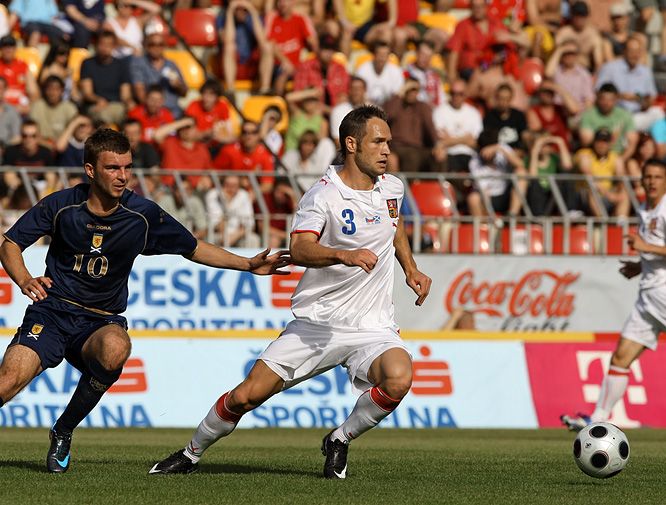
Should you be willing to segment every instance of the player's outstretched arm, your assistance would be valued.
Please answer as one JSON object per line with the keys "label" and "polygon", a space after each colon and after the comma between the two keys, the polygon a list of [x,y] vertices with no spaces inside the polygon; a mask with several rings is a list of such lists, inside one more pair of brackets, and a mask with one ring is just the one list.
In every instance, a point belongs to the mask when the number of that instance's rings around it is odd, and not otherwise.
{"label": "player's outstretched arm", "polygon": [[378,259],[375,253],[367,249],[343,250],[326,247],[319,244],[318,237],[315,233],[306,232],[292,234],[290,249],[292,259],[295,264],[311,268],[319,268],[339,264],[343,264],[347,266],[356,266],[362,268],[365,272],[370,273],[374,267]]}
{"label": "player's outstretched arm", "polygon": [[222,248],[201,240],[197,240],[197,247],[192,255],[188,257],[191,261],[213,267],[251,272],[258,275],[287,274],[290,272],[278,270],[292,263],[288,251],[282,250],[270,255],[270,249],[265,250],[251,258],[240,256],[230,252]]}
{"label": "player's outstretched arm", "polygon": [[662,256],[666,256],[666,246],[661,246],[648,243],[641,238],[639,234],[629,233],[625,237],[629,246],[638,252],[650,253]]}
{"label": "player's outstretched arm", "polygon": [[415,262],[404,227],[402,218],[400,218],[394,240],[395,254],[405,274],[407,284],[417,295],[416,305],[421,306],[427,297],[429,293],[432,281],[428,276],[419,271]]}
{"label": "player's outstretched arm", "polygon": [[20,247],[16,244],[6,238],[0,247],[0,261],[3,267],[12,280],[18,285],[22,293],[27,296],[33,301],[37,301],[42,300],[48,296],[44,288],[50,288],[52,285],[52,280],[47,277],[39,277],[33,278],[27,269],[23,259]]}

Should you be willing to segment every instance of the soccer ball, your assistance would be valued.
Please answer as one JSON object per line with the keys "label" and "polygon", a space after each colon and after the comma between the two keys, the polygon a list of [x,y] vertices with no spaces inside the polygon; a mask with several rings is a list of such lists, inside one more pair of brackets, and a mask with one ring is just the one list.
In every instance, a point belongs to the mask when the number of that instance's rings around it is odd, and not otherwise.
{"label": "soccer ball", "polygon": [[630,453],[629,445],[626,435],[615,425],[605,422],[597,422],[589,425],[579,432],[574,442],[573,453],[576,464],[586,474],[595,478],[609,478],[616,475],[626,466]]}

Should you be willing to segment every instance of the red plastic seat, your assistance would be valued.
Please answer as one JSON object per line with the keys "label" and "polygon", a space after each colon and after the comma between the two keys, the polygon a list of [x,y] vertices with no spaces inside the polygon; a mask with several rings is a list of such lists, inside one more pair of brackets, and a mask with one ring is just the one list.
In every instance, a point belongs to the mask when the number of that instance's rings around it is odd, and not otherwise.
{"label": "red plastic seat", "polygon": [[433,180],[425,180],[412,182],[410,188],[418,206],[419,211],[423,216],[430,217],[448,217],[454,214],[455,202],[455,192],[448,182],[445,182],[443,187],[439,181]]}
{"label": "red plastic seat", "polygon": [[[468,254],[486,254],[490,253],[490,248],[489,229],[487,225],[480,225],[478,228],[478,251],[474,250],[474,225],[465,223],[456,227],[453,232],[456,236],[452,236],[449,242],[449,251],[453,253]],[[457,235],[457,251],[454,244]]]}
{"label": "red plastic seat", "polygon": [[[575,255],[584,255],[594,253],[594,244],[588,240],[588,230],[586,225],[579,225],[570,227],[569,234],[569,249],[568,254]],[[553,228],[553,254],[565,254],[564,247],[564,229],[563,225],[555,225]]]}
{"label": "red plastic seat", "polygon": [[528,228],[524,225],[517,225],[513,230],[509,227],[503,228],[501,234],[501,241],[502,253],[507,254],[544,254],[544,244],[543,229],[539,226],[532,226]]}
{"label": "red plastic seat", "polygon": [[210,9],[195,8],[191,9],[174,9],[173,24],[174,28],[183,38],[188,45],[193,46],[197,46],[212,47],[217,45],[216,19],[214,12]]}
{"label": "red plastic seat", "polygon": [[[610,255],[637,255],[636,251],[627,247],[625,253],[624,251],[625,237],[624,239],[625,228],[621,226],[613,226],[609,225],[606,232],[607,254]],[[637,233],[637,227],[633,226],[629,228],[629,233]]]}

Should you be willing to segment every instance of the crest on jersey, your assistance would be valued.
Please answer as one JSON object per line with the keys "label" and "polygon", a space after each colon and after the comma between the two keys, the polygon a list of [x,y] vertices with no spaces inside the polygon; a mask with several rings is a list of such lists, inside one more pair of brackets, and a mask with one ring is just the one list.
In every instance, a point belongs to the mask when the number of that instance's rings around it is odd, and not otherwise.
{"label": "crest on jersey", "polygon": [[398,216],[398,203],[397,199],[393,198],[395,199],[387,199],[386,201],[388,209],[389,217],[392,218],[397,218]]}
{"label": "crest on jersey", "polygon": [[103,235],[101,234],[96,233],[93,235],[91,248],[90,253],[96,252],[97,253],[101,253],[101,248],[103,240]]}
{"label": "crest on jersey", "polygon": [[44,327],[43,325],[38,324],[34,324],[31,329],[29,333],[28,331],[27,338],[32,338],[38,341],[39,335],[42,331]]}

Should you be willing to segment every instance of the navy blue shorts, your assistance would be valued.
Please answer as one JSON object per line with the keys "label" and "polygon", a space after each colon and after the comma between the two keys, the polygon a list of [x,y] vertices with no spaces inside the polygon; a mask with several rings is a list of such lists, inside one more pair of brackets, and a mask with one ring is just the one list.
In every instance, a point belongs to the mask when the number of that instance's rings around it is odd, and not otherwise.
{"label": "navy blue shorts", "polygon": [[124,317],[117,315],[102,315],[50,296],[43,300],[34,303],[27,308],[21,325],[8,347],[19,344],[31,348],[38,354],[43,369],[56,367],[64,358],[77,369],[84,373],[85,366],[81,356],[82,347],[93,332],[109,324],[116,324],[127,330],[127,322]]}

